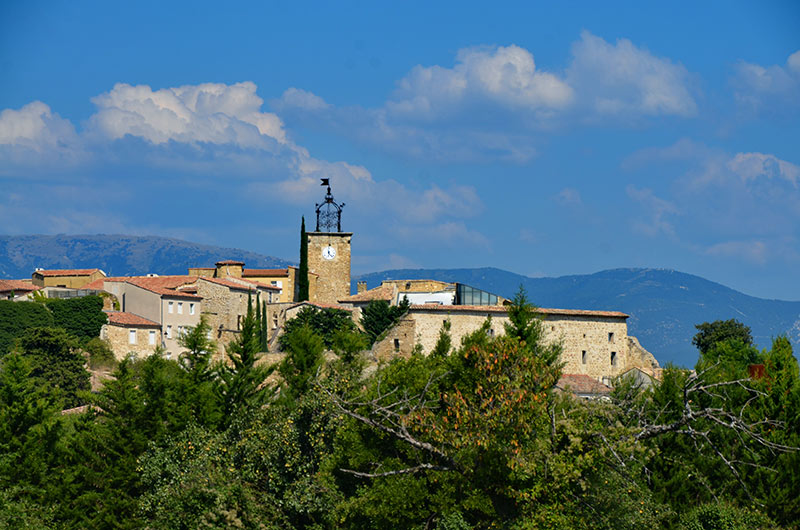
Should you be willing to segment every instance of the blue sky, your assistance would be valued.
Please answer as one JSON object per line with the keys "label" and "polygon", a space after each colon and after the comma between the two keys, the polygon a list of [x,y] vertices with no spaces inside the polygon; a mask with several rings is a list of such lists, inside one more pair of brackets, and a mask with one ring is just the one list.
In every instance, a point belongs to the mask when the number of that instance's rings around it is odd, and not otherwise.
{"label": "blue sky", "polygon": [[297,260],[299,216],[313,217],[314,203],[323,197],[318,178],[330,177],[336,198],[346,203],[342,229],[353,231],[354,273],[402,267],[497,267],[532,276],[578,274],[619,267],[661,267],[697,274],[757,296],[799,300],[800,291],[800,5],[796,2],[561,2],[535,3],[401,2],[280,3],[272,2],[9,2],[0,7],[0,233],[105,233],[154,234],[241,248]]}

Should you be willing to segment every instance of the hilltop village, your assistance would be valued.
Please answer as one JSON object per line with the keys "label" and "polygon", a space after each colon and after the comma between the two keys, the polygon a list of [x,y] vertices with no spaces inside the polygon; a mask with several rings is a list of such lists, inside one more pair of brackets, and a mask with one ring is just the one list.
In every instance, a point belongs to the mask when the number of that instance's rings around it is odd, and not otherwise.
{"label": "hilltop village", "polygon": [[[257,303],[267,324],[268,352],[278,353],[284,325],[306,307],[345,310],[359,327],[363,310],[372,302],[383,301],[394,307],[408,300],[408,311],[372,345],[369,355],[374,360],[385,361],[397,356],[408,357],[416,347],[426,354],[433,349],[442,326],[447,323],[455,345],[490,319],[487,334],[502,334],[508,318],[509,299],[463,284],[429,280],[385,280],[380,286],[368,290],[365,282],[357,282],[357,293],[351,293],[351,245],[354,233],[341,231],[342,206],[335,202],[329,185],[324,201],[316,206],[316,230],[306,232],[308,298],[303,300],[300,293],[300,268],[251,269],[242,261],[223,259],[210,266],[191,267],[185,275],[158,275],[108,277],[101,269],[35,270],[30,280],[0,280],[0,299],[28,300],[35,296],[70,298],[93,294],[102,296],[108,321],[101,330],[100,338],[107,340],[117,360],[128,356],[145,357],[160,349],[167,358],[177,358],[182,350],[178,338],[204,317],[211,328],[209,335],[218,344],[217,359],[224,359],[225,347],[238,337],[249,304]],[[586,308],[572,309],[538,308],[547,342],[562,342],[563,382],[579,393],[604,394],[617,376],[629,373],[644,383],[660,376],[659,362],[627,330],[627,314],[615,311],[599,311]]]}

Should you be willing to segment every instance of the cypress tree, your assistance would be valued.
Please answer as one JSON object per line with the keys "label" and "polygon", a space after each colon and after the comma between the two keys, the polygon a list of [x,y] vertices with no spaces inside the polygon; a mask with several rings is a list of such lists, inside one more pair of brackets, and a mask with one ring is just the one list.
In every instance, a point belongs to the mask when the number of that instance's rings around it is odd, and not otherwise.
{"label": "cypress tree", "polygon": [[262,347],[263,343],[263,324],[261,316],[260,292],[256,294],[255,307],[256,335],[259,347]]}
{"label": "cypress tree", "polygon": [[262,324],[262,333],[263,331],[262,340],[262,348],[265,353],[268,348],[268,324],[267,315],[266,300],[262,304],[262,310],[261,314]]}
{"label": "cypress tree", "polygon": [[308,262],[308,244],[303,215],[301,222],[300,263],[299,264],[297,284],[298,284],[298,301],[307,301],[309,298]]}

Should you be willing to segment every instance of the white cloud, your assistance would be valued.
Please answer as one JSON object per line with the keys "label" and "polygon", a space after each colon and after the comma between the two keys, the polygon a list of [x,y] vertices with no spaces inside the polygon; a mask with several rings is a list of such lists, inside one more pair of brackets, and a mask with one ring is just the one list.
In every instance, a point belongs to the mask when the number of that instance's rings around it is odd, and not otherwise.
{"label": "white cloud", "polygon": [[506,108],[532,111],[565,107],[572,100],[572,89],[554,74],[537,70],[533,55],[527,50],[515,45],[506,46],[465,48],[459,51],[454,68],[415,66],[407,76],[398,82],[398,88],[386,107],[391,114],[427,119],[455,112],[460,108],[482,102]]}
{"label": "white cloud", "polygon": [[0,160],[14,166],[45,165],[77,162],[82,155],[78,136],[71,122],[52,112],[49,106],[39,101],[34,101],[17,110],[7,108],[0,113]]}
{"label": "white cloud", "polygon": [[634,229],[648,236],[655,236],[661,233],[671,236],[675,236],[675,231],[674,226],[665,218],[669,215],[679,214],[679,210],[673,202],[657,197],[651,189],[645,188],[640,189],[633,186],[628,186],[626,190],[628,196],[643,207],[645,211],[644,218],[634,220]]}
{"label": "white cloud", "polygon": [[250,81],[231,85],[210,83],[161,89],[154,91],[147,85],[118,84],[110,91],[91,99],[98,109],[90,120],[90,128],[107,139],[120,139],[127,135],[141,138],[155,144],[160,144],[172,141],[186,143],[230,144],[245,148],[270,148],[272,143],[286,144],[287,140],[281,120],[274,114],[261,112],[262,99],[256,94],[256,85]]}
{"label": "white cloud", "polygon": [[580,193],[577,189],[568,187],[561,190],[555,197],[556,201],[563,206],[581,206],[583,203]]}
{"label": "white cloud", "polygon": [[619,39],[615,46],[585,30],[572,48],[573,60],[567,71],[566,80],[577,92],[582,104],[601,116],[626,115],[644,116],[675,115],[685,117],[696,115],[697,106],[690,88],[690,75],[684,67],[665,58],[655,56],[645,49],[637,47],[628,39]]}
{"label": "white cloud", "polygon": [[762,177],[769,179],[777,178],[785,180],[789,182],[796,188],[800,177],[800,167],[789,162],[780,159],[770,154],[754,153],[737,153],[727,164],[729,169],[744,181],[753,180]]}
{"label": "white cloud", "polygon": [[613,45],[585,31],[573,46],[571,63],[564,73],[537,66],[532,52],[517,45],[468,47],[458,51],[453,66],[417,65],[398,81],[396,89],[382,105],[374,108],[333,106],[314,93],[292,87],[271,105],[285,120],[311,128],[321,128],[404,156],[444,162],[477,162],[496,161],[524,163],[536,156],[544,134],[581,124],[612,120],[616,122],[671,115],[682,117],[693,116],[697,111],[689,72],[682,66],[662,57],[658,57],[624,39]]}
{"label": "white cloud", "polygon": [[800,108],[800,49],[789,56],[784,66],[777,65],[765,66],[741,61],[736,67],[732,83],[734,87],[736,100],[743,109],[753,112],[764,110],[783,112],[792,108]]}
{"label": "white cloud", "polygon": [[761,265],[767,263],[768,253],[767,245],[762,241],[755,240],[751,241],[728,241],[715,244],[706,249],[705,254],[720,257],[731,257],[738,258]]}

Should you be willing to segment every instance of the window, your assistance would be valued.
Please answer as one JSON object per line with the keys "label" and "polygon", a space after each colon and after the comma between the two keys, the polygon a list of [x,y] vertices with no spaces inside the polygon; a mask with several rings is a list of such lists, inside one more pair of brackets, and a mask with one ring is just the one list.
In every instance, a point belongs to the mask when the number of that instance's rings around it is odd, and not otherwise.
{"label": "window", "polygon": [[276,314],[274,315],[273,316],[273,329],[277,328],[278,326],[278,315]]}
{"label": "window", "polygon": [[189,306],[189,313],[190,315],[194,315],[195,313],[195,305],[194,303],[190,303]]}
{"label": "window", "polygon": [[394,349],[397,353],[400,349],[400,340],[398,339],[394,339]]}
{"label": "window", "polygon": [[177,307],[177,313],[179,314],[183,314],[183,304],[182,302],[178,302]]}
{"label": "window", "polygon": [[495,333],[495,331],[493,328],[489,328],[487,331],[487,335],[490,337],[494,337]]}
{"label": "window", "polygon": [[586,350],[583,350],[581,354],[581,360],[582,364],[586,364],[587,362],[587,354]]}
{"label": "window", "polygon": [[172,326],[170,325],[168,325],[166,329],[166,338],[171,339],[172,337]]}
{"label": "window", "polygon": [[614,340],[614,334],[613,332],[609,332],[608,335],[608,340],[609,342],[613,342]]}
{"label": "window", "polygon": [[149,339],[148,341],[149,345],[155,345],[156,343],[156,333],[154,330],[150,330],[152,331],[149,331]]}
{"label": "window", "polygon": [[612,351],[610,357],[611,364],[612,366],[616,366],[617,364],[617,353]]}
{"label": "window", "polygon": [[173,313],[173,302],[171,301],[169,302],[168,303],[168,313],[171,314]]}
{"label": "window", "polygon": [[135,329],[131,329],[130,331],[129,329],[129,344],[136,344],[136,331]]}
{"label": "window", "polygon": [[241,325],[242,315],[237,315],[237,330],[239,330],[241,329]]}

